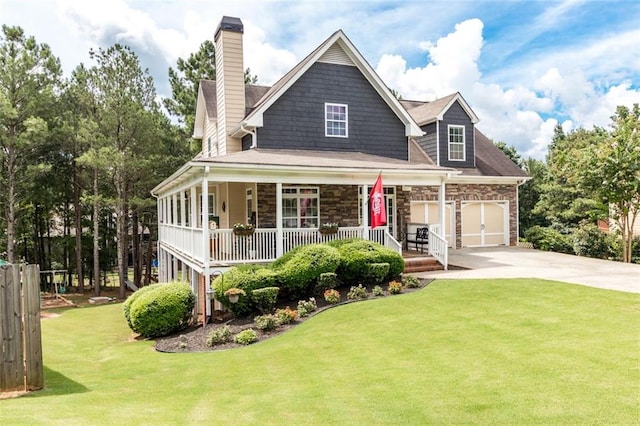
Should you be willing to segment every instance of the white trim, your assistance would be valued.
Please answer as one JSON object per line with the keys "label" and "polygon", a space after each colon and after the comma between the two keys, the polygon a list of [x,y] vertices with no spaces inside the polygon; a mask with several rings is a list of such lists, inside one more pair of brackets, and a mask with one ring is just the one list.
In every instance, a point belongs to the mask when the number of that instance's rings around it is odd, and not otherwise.
{"label": "white trim", "polygon": [[[348,138],[349,134],[348,106],[347,104],[334,103],[330,103],[324,102],[324,119],[325,137],[344,138]],[[331,122],[340,123],[344,122],[345,126],[345,135],[337,134],[328,134],[328,123]],[[328,119],[328,107],[333,107],[344,108],[345,120],[333,119]]]}
{"label": "white trim", "polygon": [[[466,160],[466,129],[464,125],[449,124],[447,127],[447,143],[448,161],[465,162]],[[452,146],[451,135],[452,137],[451,130],[453,129],[462,129],[462,143],[456,142],[455,141],[454,145],[462,145],[462,159],[455,158],[451,158],[451,144]]]}

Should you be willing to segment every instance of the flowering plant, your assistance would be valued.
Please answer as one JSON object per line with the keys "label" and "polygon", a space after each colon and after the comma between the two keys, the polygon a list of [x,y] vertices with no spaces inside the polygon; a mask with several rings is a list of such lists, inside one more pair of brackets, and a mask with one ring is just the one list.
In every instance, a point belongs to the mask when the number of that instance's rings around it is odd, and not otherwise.
{"label": "flowering plant", "polygon": [[252,231],[254,230],[254,226],[251,224],[249,224],[237,223],[233,225],[233,230],[236,231]]}
{"label": "flowering plant", "polygon": [[232,287],[225,291],[224,294],[226,296],[234,296],[232,295],[241,296],[245,296],[246,294],[246,292],[240,288]]}
{"label": "flowering plant", "polygon": [[319,229],[320,233],[325,234],[332,234],[337,233],[339,226],[339,224],[334,222],[330,222],[326,223],[320,224]]}
{"label": "flowering plant", "polygon": [[323,229],[338,229],[339,225],[338,223],[334,222],[328,222],[320,225],[320,228]]}
{"label": "flowering plant", "polygon": [[398,294],[402,292],[402,283],[401,283],[397,281],[390,281],[388,285],[388,290],[390,294]]}
{"label": "flowering plant", "polygon": [[340,294],[337,290],[333,289],[327,289],[324,293],[324,297],[327,302],[331,304],[339,303],[340,299]]}
{"label": "flowering plant", "polygon": [[281,325],[288,324],[295,320],[298,316],[298,310],[293,310],[288,306],[284,309],[280,309],[276,310],[275,315],[277,319],[278,324]]}

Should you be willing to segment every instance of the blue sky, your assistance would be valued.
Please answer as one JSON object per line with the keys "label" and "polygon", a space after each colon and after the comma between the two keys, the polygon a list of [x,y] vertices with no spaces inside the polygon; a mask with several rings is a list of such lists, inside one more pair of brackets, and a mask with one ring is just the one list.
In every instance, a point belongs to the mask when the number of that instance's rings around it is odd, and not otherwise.
{"label": "blue sky", "polygon": [[80,63],[90,64],[88,49],[120,42],[132,47],[153,76],[160,96],[170,96],[166,70],[180,57],[187,57],[206,39],[210,39],[223,15],[240,17],[245,25],[245,63],[259,78],[260,84],[272,84],[337,29],[342,29],[387,84],[400,92],[405,99],[432,100],[459,90],[480,118],[479,127],[488,137],[516,146],[523,156],[544,157],[556,124],[560,123],[566,131],[580,127],[608,126],[617,105],[631,105],[640,101],[640,0],[495,1],[407,1],[299,0],[292,1],[244,0],[227,1],[129,0],[96,1],[62,0],[1,0],[0,5],[0,23],[22,26],[28,34],[49,45],[62,62],[66,75]]}

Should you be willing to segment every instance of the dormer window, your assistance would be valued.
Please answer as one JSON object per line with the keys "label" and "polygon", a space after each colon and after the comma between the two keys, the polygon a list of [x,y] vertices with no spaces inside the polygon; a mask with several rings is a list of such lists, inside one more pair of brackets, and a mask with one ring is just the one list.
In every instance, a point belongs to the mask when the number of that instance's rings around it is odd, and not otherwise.
{"label": "dormer window", "polygon": [[325,136],[330,137],[348,137],[348,105],[344,104],[337,104],[325,103]]}
{"label": "dormer window", "polygon": [[451,161],[465,161],[465,126],[449,125],[448,128],[448,159]]}

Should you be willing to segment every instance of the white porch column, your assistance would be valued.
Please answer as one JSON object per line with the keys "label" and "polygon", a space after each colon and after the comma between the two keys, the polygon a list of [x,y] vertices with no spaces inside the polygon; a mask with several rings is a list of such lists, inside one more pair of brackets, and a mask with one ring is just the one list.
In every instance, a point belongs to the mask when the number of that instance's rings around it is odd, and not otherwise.
{"label": "white porch column", "polygon": [[182,189],[180,192],[180,214],[181,212],[180,225],[182,226],[186,226],[186,211],[185,206],[186,208],[185,197],[185,193]]}
{"label": "white porch column", "polygon": [[445,216],[445,199],[446,195],[445,194],[445,179],[442,177],[438,191],[438,202],[439,214],[440,236],[445,239],[445,225],[446,221]]}
{"label": "white porch column", "polygon": [[197,219],[198,215],[197,208],[197,190],[196,186],[192,186],[190,190],[191,190],[190,195],[190,225],[193,229],[197,227]]}
{"label": "white porch column", "polygon": [[361,185],[362,201],[362,223],[363,229],[362,238],[369,241],[369,224],[368,219],[369,221],[368,200],[368,185]]}
{"label": "white porch column", "polygon": [[179,266],[178,259],[177,257],[172,255],[172,261],[173,269],[171,281],[175,281],[178,280],[178,270]]}
{"label": "white porch column", "polygon": [[[202,194],[201,213],[203,241],[202,240],[203,248],[203,272],[205,283],[205,289],[210,289],[210,266],[211,260],[210,243],[209,222],[208,214],[209,210],[208,201],[208,188],[209,182],[207,177],[205,174],[202,184]],[[205,173],[209,173],[209,165],[205,169]]]}
{"label": "white porch column", "polygon": [[172,197],[172,210],[173,208],[172,217],[172,223],[173,225],[177,225],[179,224],[178,211],[178,198],[177,194],[173,194]]}
{"label": "white porch column", "polygon": [[282,206],[282,183],[278,182],[276,185],[276,257],[281,257],[284,253],[284,236],[282,224],[283,220],[282,219],[283,215]]}

